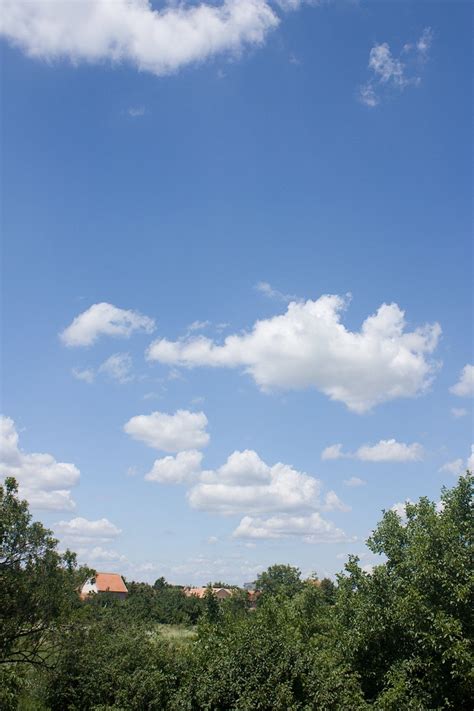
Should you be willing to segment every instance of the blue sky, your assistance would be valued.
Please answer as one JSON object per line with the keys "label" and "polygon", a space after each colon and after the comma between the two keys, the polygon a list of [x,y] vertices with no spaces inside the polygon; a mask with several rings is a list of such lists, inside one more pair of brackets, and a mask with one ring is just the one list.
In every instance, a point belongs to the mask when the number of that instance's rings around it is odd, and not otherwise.
{"label": "blue sky", "polygon": [[[312,3],[235,0],[197,7],[95,0],[73,14],[70,3],[38,1],[33,22],[29,2],[6,3],[2,45],[3,299],[2,407],[5,443],[1,473],[15,472],[35,514],[98,570],[118,570],[131,578],[205,584],[210,578],[245,582],[273,562],[288,562],[323,575],[339,571],[348,552],[361,552],[383,509],[425,494],[435,499],[467,464],[472,442],[472,408],[471,77],[471,8],[469,2],[343,2]],[[52,32],[44,36],[41,23],[54,6]],[[385,304],[377,319],[362,325]]]}

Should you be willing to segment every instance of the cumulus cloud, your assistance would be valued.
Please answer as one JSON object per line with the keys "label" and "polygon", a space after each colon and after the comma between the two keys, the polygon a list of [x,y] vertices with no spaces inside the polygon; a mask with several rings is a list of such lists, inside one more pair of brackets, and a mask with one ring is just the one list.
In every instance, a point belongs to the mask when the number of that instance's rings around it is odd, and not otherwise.
{"label": "cumulus cloud", "polygon": [[237,538],[264,539],[277,539],[299,537],[306,543],[334,543],[345,542],[349,540],[345,533],[331,522],[325,521],[317,511],[309,515],[302,515],[298,516],[286,514],[278,515],[266,518],[256,518],[249,516],[244,516],[232,535]]}
{"label": "cumulus cloud", "polygon": [[22,497],[27,499],[33,508],[65,511],[74,509],[75,504],[71,496],[70,488],[78,482],[80,475],[78,468],[74,464],[57,461],[51,454],[41,453],[23,453],[19,447],[19,438],[13,419],[1,415],[0,420],[0,478],[11,476],[15,477],[19,485],[19,492]]}
{"label": "cumulus cloud", "polygon": [[143,442],[153,448],[168,452],[179,452],[183,450],[200,449],[208,444],[210,437],[206,430],[208,422],[206,415],[202,412],[192,412],[185,410],[179,410],[173,415],[157,411],[147,415],[141,415],[133,417],[124,425],[124,431],[133,438]]}
{"label": "cumulus cloud", "polygon": [[[182,451],[175,457],[171,456],[155,461],[153,469],[144,477],[148,480],[163,483],[186,483],[191,485],[187,492],[187,498],[191,508],[222,515],[246,515],[235,533],[236,537],[253,537],[249,530],[258,526],[273,531],[272,535],[255,537],[284,537],[292,535],[318,536],[319,541],[342,539],[344,533],[318,516],[311,516],[316,511],[347,511],[351,508],[342,502],[334,491],[329,491],[321,499],[321,481],[286,464],[278,463],[272,466],[264,462],[254,450],[234,451],[222,466],[214,470],[201,470],[202,453],[195,451]],[[251,515],[270,514],[272,518],[253,519]],[[297,531],[297,520],[302,521],[300,534]],[[276,521],[281,522],[281,530],[276,528]]]}
{"label": "cumulus cloud", "polygon": [[328,510],[339,509],[344,506],[333,492],[329,493],[324,503],[320,501],[321,481],[286,464],[278,463],[272,466],[266,464],[254,450],[236,451],[230,455],[225,463],[217,469],[203,471],[199,482],[188,491],[188,501],[193,508],[226,515],[242,513],[288,512],[320,508],[324,508]]}
{"label": "cumulus cloud", "polygon": [[394,56],[387,42],[376,44],[370,50],[368,66],[371,73],[371,79],[360,87],[358,97],[360,101],[368,107],[373,108],[381,102],[381,93],[391,89],[401,91],[410,86],[419,86],[421,82],[420,71],[423,64],[427,61],[433,38],[432,28],[426,27],[419,38],[415,43],[406,43],[403,47],[399,56]]}
{"label": "cumulus cloud", "polygon": [[432,382],[437,365],[428,358],[436,347],[441,331],[437,323],[420,327],[413,331],[407,331],[404,313],[397,304],[384,304],[363,322],[360,331],[350,331],[341,322],[341,316],[348,299],[325,295],[315,301],[291,302],[284,314],[256,322],[251,331],[228,336],[221,345],[206,337],[192,337],[172,342],[164,338],[153,341],[147,352],[147,359],[170,365],[192,368],[199,366],[241,368],[252,376],[261,390],[317,388],[333,400],[344,402],[351,411],[362,413],[385,401],[403,397],[413,397],[425,391]]}
{"label": "cumulus cloud", "polygon": [[58,534],[67,539],[74,539],[81,542],[96,541],[106,541],[117,537],[122,531],[105,517],[97,520],[91,520],[81,517],[77,517],[67,521],[61,521],[55,525],[55,530]]}
{"label": "cumulus cloud", "polygon": [[450,388],[450,392],[460,397],[474,397],[474,365],[468,363],[461,371],[458,382]]}
{"label": "cumulus cloud", "polygon": [[398,442],[394,439],[388,440],[380,440],[376,445],[365,445],[359,448],[355,454],[356,458],[362,461],[381,462],[385,462],[389,461],[394,462],[417,461],[422,460],[424,454],[422,445],[417,443],[407,444]]}
{"label": "cumulus cloud", "polygon": [[175,456],[169,456],[155,460],[152,470],[145,475],[145,480],[162,483],[179,484],[193,481],[200,473],[201,469],[202,453],[194,450],[180,452]]}
{"label": "cumulus cloud", "polygon": [[60,335],[62,342],[67,346],[71,347],[92,345],[101,335],[127,338],[136,331],[143,331],[150,334],[154,329],[154,320],[135,311],[122,309],[105,302],[93,304],[93,305],[75,318],[72,322]]}
{"label": "cumulus cloud", "polygon": [[323,451],[320,458],[323,460],[334,460],[342,458],[346,456],[342,450],[342,444],[338,443],[327,447]]}
{"label": "cumulus cloud", "polygon": [[395,512],[401,519],[405,524],[406,520],[406,505],[409,504],[414,504],[412,503],[414,502],[409,499],[407,499],[403,502],[398,502],[394,504],[391,508],[391,510]]}
{"label": "cumulus cloud", "polygon": [[[0,33],[30,57],[50,62],[65,59],[75,64],[108,62],[114,65],[124,63],[157,75],[168,74],[192,63],[200,62],[223,53],[239,54],[246,46],[261,46],[269,32],[279,24],[278,16],[267,0],[223,0],[220,4],[208,3],[173,3],[160,9],[154,8],[150,0],[83,0],[77,3],[66,0],[42,0],[33,4],[30,0],[3,0]],[[296,9],[299,3],[291,2],[289,9]]]}
{"label": "cumulus cloud", "polygon": [[133,380],[132,367],[133,364],[131,356],[127,353],[116,353],[109,357],[99,368],[99,372],[104,373],[112,379],[122,384],[129,382]]}
{"label": "cumulus cloud", "polygon": [[446,472],[451,474],[455,476],[458,476],[462,474],[464,469],[464,462],[462,458],[459,458],[445,463],[439,470],[441,472]]}
{"label": "cumulus cloud", "polygon": [[321,508],[325,511],[331,511],[336,510],[344,512],[350,511],[351,507],[347,505],[343,502],[341,500],[334,491],[329,491],[325,496],[324,500],[324,504]]}
{"label": "cumulus cloud", "polygon": [[380,462],[395,462],[418,461],[422,460],[424,455],[423,447],[418,443],[409,444],[398,442],[394,439],[381,440],[374,445],[364,445],[358,448],[356,452],[352,453],[344,453],[341,444],[335,444],[324,449],[321,456],[322,460],[332,460],[344,458],[348,458],[357,459],[361,461]]}
{"label": "cumulus cloud", "polygon": [[461,457],[456,459],[445,463],[439,470],[441,472],[446,472],[451,474],[455,476],[459,476],[467,470],[474,472],[474,443],[471,447],[471,451],[469,455],[465,462]]}

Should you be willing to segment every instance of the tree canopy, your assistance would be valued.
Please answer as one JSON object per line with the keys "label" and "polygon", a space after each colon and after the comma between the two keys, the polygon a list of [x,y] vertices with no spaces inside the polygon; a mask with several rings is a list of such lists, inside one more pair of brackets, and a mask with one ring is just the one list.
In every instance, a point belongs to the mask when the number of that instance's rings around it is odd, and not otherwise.
{"label": "tree canopy", "polygon": [[[300,569],[278,563],[259,575],[255,585],[260,593],[257,609],[249,609],[247,591],[232,588],[232,596],[220,603],[209,587],[205,598],[186,597],[182,589],[160,578],[153,584],[128,582],[129,595],[124,602],[98,594],[81,603],[76,591],[78,580],[87,577],[85,569],[77,569],[74,554],[57,552],[55,539],[41,524],[32,522],[26,503],[18,498],[15,481],[8,479],[0,490],[0,571],[2,587],[1,626],[0,705],[9,711],[19,708],[18,699],[29,693],[29,707],[52,711],[196,710],[283,711],[367,711],[426,711],[472,709],[473,692],[472,607],[473,583],[473,477],[468,473],[451,489],[443,491],[438,504],[422,497],[417,504],[407,504],[405,517],[386,510],[367,543],[370,551],[381,560],[370,573],[362,569],[357,558],[351,556],[336,582],[327,579],[302,582]],[[17,668],[29,668],[28,676],[15,674]],[[53,653],[54,665],[47,664]]]}

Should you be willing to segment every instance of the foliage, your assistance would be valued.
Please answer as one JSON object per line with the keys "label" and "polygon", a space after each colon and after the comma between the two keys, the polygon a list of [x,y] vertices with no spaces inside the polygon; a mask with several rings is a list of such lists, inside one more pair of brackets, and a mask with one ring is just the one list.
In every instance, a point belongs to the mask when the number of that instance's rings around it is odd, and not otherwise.
{"label": "foliage", "polygon": [[393,511],[387,511],[368,542],[371,552],[386,555],[386,563],[376,567],[371,575],[362,571],[356,558],[351,559],[346,568],[346,576],[340,576],[336,607],[340,644],[349,663],[360,676],[365,697],[383,709],[461,709],[470,707],[473,693],[472,614],[473,573],[472,569],[473,535],[472,501],[473,477],[467,474],[452,491],[443,490],[441,510],[424,497],[418,503],[406,505],[406,523]]}
{"label": "foliage", "polygon": [[255,588],[262,593],[262,600],[264,595],[279,595],[290,598],[302,590],[303,585],[301,578],[301,572],[298,568],[287,565],[276,564],[271,566],[257,577]]}
{"label": "foliage", "polygon": [[58,663],[49,677],[46,694],[47,708],[53,711],[108,708],[142,711],[169,708],[181,677],[186,656],[182,648],[178,653],[174,647],[166,642],[159,636],[147,634],[143,627],[118,620],[105,615],[101,620],[84,621],[70,632]]}
{"label": "foliage", "polygon": [[[80,604],[74,590],[75,579],[74,558],[59,556],[50,533],[30,520],[26,504],[18,501],[14,484],[8,482],[2,501],[2,561],[15,561],[15,551],[21,551],[20,565],[6,564],[3,573],[13,599],[9,604],[17,624],[35,623],[38,615],[43,629],[42,645],[61,636],[61,645],[55,645],[55,666],[0,664],[0,706],[8,711],[139,711],[231,711],[368,711],[422,711],[461,710],[473,708],[472,603],[473,479],[468,473],[452,490],[443,492],[440,506],[425,499],[407,506],[406,520],[388,510],[367,543],[372,553],[385,558],[370,574],[362,570],[356,557],[351,558],[336,585],[329,579],[302,581],[299,569],[284,565],[273,565],[256,580],[260,595],[257,610],[249,610],[247,591],[232,588],[232,596],[220,603],[210,587],[203,599],[185,596],[183,590],[160,577],[153,585],[130,582],[128,599],[124,601],[99,594]],[[35,662],[35,650],[10,634],[9,659],[19,648]],[[29,619],[26,615],[27,605],[44,601],[57,591],[58,601],[40,613],[35,606]],[[29,593],[28,579],[44,587]],[[38,571],[52,578],[42,583]],[[2,622],[7,633],[16,626]],[[18,706],[17,697],[29,699]]]}
{"label": "foliage", "polygon": [[86,570],[77,571],[75,555],[68,551],[62,556],[56,550],[57,542],[49,531],[38,522],[32,522],[27,503],[19,499],[17,484],[13,478],[7,478],[0,488],[0,589],[2,593],[2,603],[0,607],[0,663],[45,664],[55,651],[58,643],[58,631],[69,619],[74,608],[78,606],[76,587],[87,574]]}

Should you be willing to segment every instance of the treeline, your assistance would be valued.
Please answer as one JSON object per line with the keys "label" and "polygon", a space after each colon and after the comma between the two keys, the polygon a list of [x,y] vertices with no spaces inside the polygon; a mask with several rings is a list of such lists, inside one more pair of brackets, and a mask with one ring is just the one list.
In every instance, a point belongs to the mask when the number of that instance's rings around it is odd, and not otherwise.
{"label": "treeline", "polygon": [[[31,520],[26,502],[19,501],[13,479],[0,488],[0,708],[34,711],[99,711],[196,710],[287,711],[380,709],[398,711],[461,710],[473,708],[473,552],[472,477],[468,472],[453,489],[443,491],[440,505],[423,498],[416,504],[408,504],[404,521],[394,511],[386,511],[366,545],[383,560],[370,574],[362,570],[356,557],[350,558],[336,583],[302,582],[299,570],[290,566],[272,566],[256,580],[260,593],[256,610],[249,610],[248,594],[239,590],[220,604],[210,592],[202,599],[185,597],[183,590],[160,579],[153,585],[129,583],[130,596],[123,604],[105,594],[81,604],[76,589],[92,571],[77,568],[73,553],[59,554],[50,532]],[[194,634],[178,635],[184,626],[193,626]],[[163,632],[176,628],[175,636]]]}

